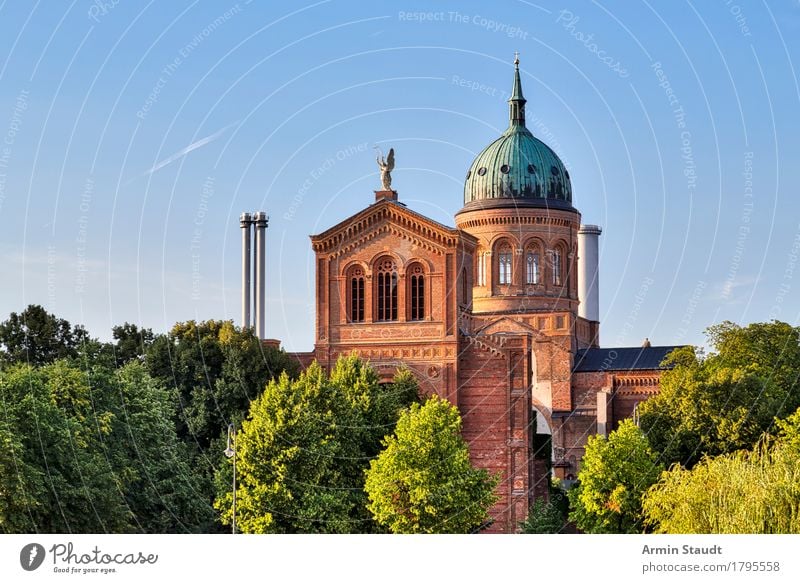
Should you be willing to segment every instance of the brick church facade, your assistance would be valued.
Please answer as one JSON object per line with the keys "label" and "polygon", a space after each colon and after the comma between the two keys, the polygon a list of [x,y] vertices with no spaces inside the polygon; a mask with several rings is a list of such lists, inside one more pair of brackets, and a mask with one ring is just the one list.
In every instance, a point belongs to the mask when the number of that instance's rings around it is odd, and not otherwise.
{"label": "brick church facade", "polygon": [[581,225],[581,214],[573,207],[570,177],[557,155],[525,127],[525,106],[517,59],[507,131],[478,155],[467,173],[463,208],[455,215],[455,227],[443,225],[407,208],[392,190],[377,191],[375,201],[360,212],[310,239],[316,259],[316,340],[313,352],[296,354],[305,363],[314,358],[329,369],[340,355],[355,351],[368,360],[388,382],[399,365],[407,365],[418,378],[422,392],[446,398],[459,409],[473,464],[500,475],[499,501],[491,511],[491,532],[515,532],[535,497],[546,496],[550,473],[569,481],[577,476],[588,435],[609,433],[621,419],[631,416],[637,404],[659,390],[660,361],[674,347],[598,348],[599,331],[597,227]]}

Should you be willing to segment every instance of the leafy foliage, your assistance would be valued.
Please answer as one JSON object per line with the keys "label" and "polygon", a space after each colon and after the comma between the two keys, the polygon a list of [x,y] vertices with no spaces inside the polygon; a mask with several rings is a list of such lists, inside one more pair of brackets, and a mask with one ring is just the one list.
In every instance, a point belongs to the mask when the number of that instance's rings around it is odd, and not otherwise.
{"label": "leafy foliage", "polygon": [[[393,429],[400,409],[416,398],[416,384],[408,371],[399,371],[393,385],[380,385],[375,371],[355,355],[340,358],[328,379],[319,364],[314,363],[293,382],[286,373],[268,385],[262,395],[252,403],[248,417],[237,434],[237,528],[243,532],[256,533],[326,532],[334,533],[375,531],[376,526],[366,511],[366,497],[364,493],[364,472],[369,458],[377,453],[382,436]],[[232,522],[231,468],[227,464],[216,475],[218,498],[215,503],[225,524]]]}
{"label": "leafy foliage", "polygon": [[665,463],[678,462],[690,468],[705,455],[713,456],[753,447],[764,432],[770,430],[776,417],[781,418],[800,406],[800,387],[797,382],[800,371],[800,329],[781,322],[751,324],[744,328],[728,322],[708,329],[707,334],[715,352],[703,359],[690,348],[679,349],[667,359],[675,367],[662,374],[660,394],[640,405],[640,423],[651,444]]}
{"label": "leafy foliage", "polygon": [[469,533],[488,519],[488,510],[496,500],[494,492],[497,480],[489,476],[487,471],[473,468],[470,464],[468,446],[460,435],[461,419],[457,409],[448,402],[433,396],[421,405],[416,403],[401,414],[394,434],[384,439],[385,448],[376,459],[370,462],[365,488],[369,498],[369,508],[378,523],[389,528],[393,533]]}
{"label": "leafy foliage", "polygon": [[727,534],[800,533],[800,424],[800,409],[786,420],[779,423],[781,433],[777,440],[764,439],[750,451],[739,451],[712,458],[706,457],[692,469],[687,470],[676,464],[645,494],[643,506],[649,523],[660,533],[712,533]]}
{"label": "leafy foliage", "polygon": [[529,514],[526,520],[520,523],[521,532],[525,534],[554,534],[563,532],[566,524],[564,516],[555,503],[541,499],[536,499],[529,510]]}
{"label": "leafy foliage", "polygon": [[4,446],[0,461],[0,530],[7,532],[165,532],[199,530],[211,520],[210,503],[196,496],[196,481],[183,453],[174,428],[174,404],[160,386],[148,376],[140,363],[132,363],[116,371],[101,367],[82,370],[73,363],[60,360],[44,366],[16,365],[0,373],[0,439]]}
{"label": "leafy foliage", "polygon": [[0,324],[0,362],[9,365],[17,363],[36,365],[49,363],[61,358],[77,356],[80,345],[89,336],[82,326],[72,326],[67,320],[61,319],[49,313],[41,305],[30,305],[21,313],[12,312],[7,320]]}
{"label": "leafy foliage", "polygon": [[155,337],[151,329],[140,328],[134,324],[126,322],[122,325],[117,325],[112,328],[112,333],[113,337],[116,342],[113,348],[115,360],[119,366],[133,360],[143,360],[147,349],[153,342]]}
{"label": "leafy foliage", "polygon": [[589,437],[578,478],[580,483],[568,492],[572,510],[569,517],[581,530],[591,533],[635,533],[643,531],[643,517],[641,509],[641,499],[643,494],[657,479],[663,468],[639,428],[630,420],[625,420],[608,436],[593,436]]}
{"label": "leafy foliage", "polygon": [[251,403],[260,393],[265,384],[285,371],[294,376],[298,367],[283,351],[264,346],[251,330],[236,328],[231,321],[210,321],[198,322],[191,321],[176,324],[167,336],[158,336],[147,349],[145,363],[151,375],[177,390],[183,414],[179,428],[180,436],[204,450],[226,429],[229,422],[243,419]]}

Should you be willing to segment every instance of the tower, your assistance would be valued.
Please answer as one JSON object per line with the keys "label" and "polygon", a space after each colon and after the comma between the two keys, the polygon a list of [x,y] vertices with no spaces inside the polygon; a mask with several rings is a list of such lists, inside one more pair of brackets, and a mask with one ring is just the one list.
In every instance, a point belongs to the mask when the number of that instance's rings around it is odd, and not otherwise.
{"label": "tower", "polygon": [[514,79],[509,104],[509,128],[477,156],[467,172],[464,190],[464,206],[455,217],[457,227],[475,236],[479,241],[476,260],[472,310],[476,314],[506,314],[542,311],[564,311],[576,316],[578,305],[578,290],[576,278],[577,238],[581,215],[572,205],[572,191],[569,173],[555,152],[532,134],[525,124],[526,100],[522,94],[518,56],[514,62]]}

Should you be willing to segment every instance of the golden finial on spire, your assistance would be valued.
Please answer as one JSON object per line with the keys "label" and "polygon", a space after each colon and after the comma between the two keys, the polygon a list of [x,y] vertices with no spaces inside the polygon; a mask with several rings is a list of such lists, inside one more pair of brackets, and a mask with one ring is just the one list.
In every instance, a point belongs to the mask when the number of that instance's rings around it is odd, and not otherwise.
{"label": "golden finial on spire", "polygon": [[519,52],[517,51],[515,51],[514,65],[517,66],[519,65]]}

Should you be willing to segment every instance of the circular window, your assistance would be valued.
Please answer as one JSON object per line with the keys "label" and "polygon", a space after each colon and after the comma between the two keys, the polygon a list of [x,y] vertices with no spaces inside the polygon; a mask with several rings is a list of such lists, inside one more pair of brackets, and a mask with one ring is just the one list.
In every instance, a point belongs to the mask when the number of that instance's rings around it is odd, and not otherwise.
{"label": "circular window", "polygon": [[487,170],[486,169],[485,167],[482,167],[478,169],[478,174],[479,176],[483,176],[485,175]]}
{"label": "circular window", "polygon": [[532,164],[529,164],[527,168],[528,172],[531,174],[535,174],[536,172],[536,166]]}
{"label": "circular window", "polygon": [[557,167],[555,166],[551,166],[551,172],[554,176],[558,175],[559,171]]}
{"label": "circular window", "polygon": [[469,179],[471,175],[471,170],[468,170],[467,174],[466,175],[466,179]]}
{"label": "circular window", "polygon": [[508,174],[510,170],[510,167],[507,165],[505,164],[501,166],[500,171],[504,174]]}

